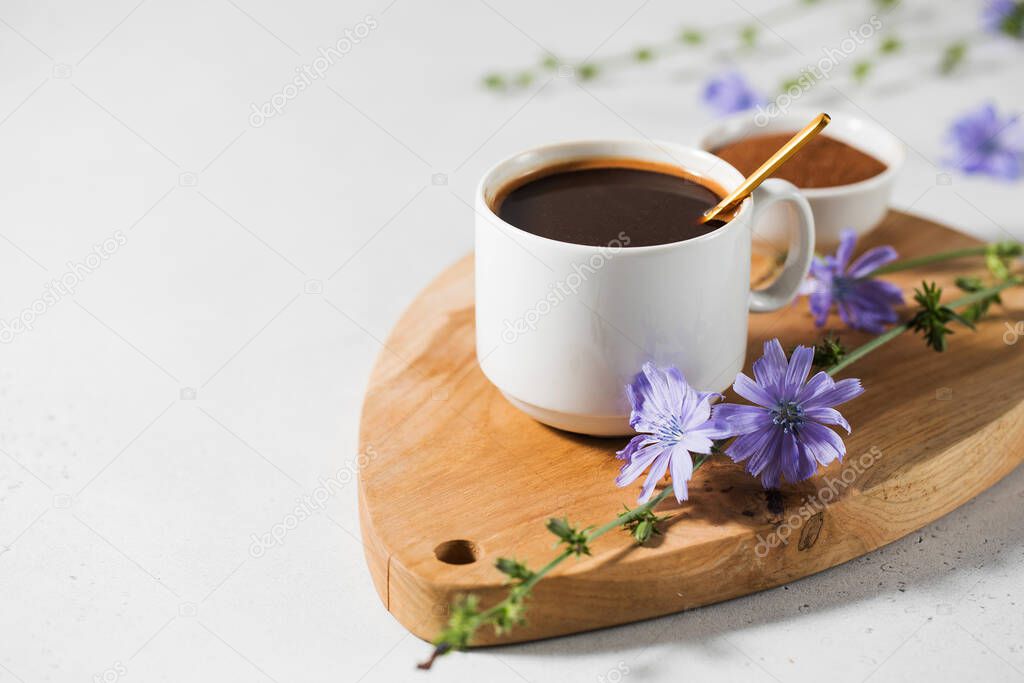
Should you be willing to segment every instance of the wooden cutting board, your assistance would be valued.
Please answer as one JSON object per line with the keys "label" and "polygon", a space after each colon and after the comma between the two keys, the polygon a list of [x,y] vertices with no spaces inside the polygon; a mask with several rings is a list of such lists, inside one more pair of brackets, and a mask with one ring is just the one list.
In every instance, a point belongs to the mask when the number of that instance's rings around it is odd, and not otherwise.
{"label": "wooden cutting board", "polygon": [[[528,604],[528,623],[499,640],[489,627],[479,633],[474,645],[537,639],[626,623],[717,602],[775,586],[833,567],[883,546],[939,518],[996,483],[1024,459],[1024,340],[1008,345],[1003,335],[1024,316],[1024,295],[1012,290],[975,333],[958,328],[945,354],[929,351],[919,338],[906,334],[840,375],[861,377],[867,393],[842,408],[853,428],[845,464],[834,464],[800,485],[784,487],[781,501],[768,501],[758,482],[721,457],[695,473],[689,502],[680,507],[670,497],[658,510],[673,516],[655,546],[636,548],[624,532],[614,531],[592,543],[593,557],[567,561],[537,587]],[[627,440],[582,437],[545,427],[515,410],[478,370],[474,348],[473,261],[469,255],[445,271],[418,296],[389,336],[370,379],[361,420],[360,516],[368,566],[383,604],[416,636],[432,640],[447,621],[449,604],[461,593],[476,592],[486,607],[503,595],[503,576],[492,565],[499,556],[511,556],[536,569],[553,556],[553,537],[543,528],[547,518],[565,516],[582,526],[599,525],[635,501],[639,485],[620,490],[613,483],[619,464],[613,455]],[[892,244],[906,257],[977,244],[975,240],[919,217],[893,212],[859,247]],[[751,316],[747,367],[759,355],[762,340],[778,336],[786,348],[820,338],[802,301],[778,313]],[[946,300],[959,296],[951,279],[966,272],[983,273],[982,259],[974,258],[888,277],[909,291],[924,278],[947,286]],[[851,349],[869,337],[845,332],[842,337]]]}

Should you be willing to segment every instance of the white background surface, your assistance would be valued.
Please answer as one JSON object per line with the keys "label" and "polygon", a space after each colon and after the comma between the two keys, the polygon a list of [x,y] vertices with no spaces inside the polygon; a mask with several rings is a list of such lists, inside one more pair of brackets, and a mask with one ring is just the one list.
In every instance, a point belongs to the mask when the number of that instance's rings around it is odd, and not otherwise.
{"label": "white background surface", "polygon": [[[448,657],[429,676],[412,668],[429,650],[382,609],[364,565],[352,481],[261,558],[249,556],[250,534],[264,534],[325,478],[354,461],[361,395],[381,341],[413,296],[436,274],[472,248],[470,196],[480,172],[499,158],[530,145],[573,137],[640,136],[692,142],[713,117],[698,99],[702,81],[731,62],[769,91],[874,12],[868,2],[821,2],[797,18],[761,25],[762,47],[730,59],[733,27],[716,48],[699,48],[642,68],[620,69],[582,88],[568,79],[543,80],[524,91],[499,96],[478,86],[486,69],[534,64],[545,47],[570,60],[613,54],[670,38],[684,25],[749,22],[774,7],[765,3],[584,2],[305,2],[160,0],[80,3],[4,0],[0,10],[0,318],[16,316],[96,244],[122,230],[128,242],[0,353],[0,681],[87,681],[103,675],[128,681],[671,680],[1024,680],[1023,472],[1018,471],[969,505],[905,540],[825,574],[730,603],[594,634]],[[978,26],[979,3],[914,2],[884,17],[909,46],[862,87],[839,75],[812,91],[805,103],[876,118],[912,147],[895,202],[987,238],[1024,237],[1020,185],[953,175],[951,185],[936,184],[943,132],[954,116],[991,98],[1004,111],[1022,111],[1021,46],[1000,40],[980,47],[957,75],[943,79],[931,73],[942,43]],[[250,103],[263,103],[367,14],[379,24],[367,38],[263,127],[249,126]]]}

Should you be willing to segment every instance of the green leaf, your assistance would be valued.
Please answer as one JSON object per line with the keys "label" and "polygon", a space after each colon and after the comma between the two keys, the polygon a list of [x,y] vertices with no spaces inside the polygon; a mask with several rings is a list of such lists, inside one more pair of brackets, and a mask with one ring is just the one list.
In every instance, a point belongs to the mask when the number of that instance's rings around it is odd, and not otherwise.
{"label": "green leaf", "polygon": [[447,625],[438,638],[434,643],[442,654],[449,649],[461,650],[466,648],[473,634],[479,626],[480,616],[479,601],[476,595],[468,595],[460,598],[456,603],[451,606],[451,614]]}
{"label": "green leaf", "polygon": [[1008,280],[1012,275],[1011,270],[1013,260],[1022,255],[1022,244],[1010,241],[990,244],[986,251],[986,265],[990,273],[997,279],[1003,281]]}
{"label": "green leaf", "polygon": [[1005,34],[1016,39],[1024,38],[1024,3],[1020,2],[1016,2],[1014,8],[1003,20],[1000,25],[1000,31]]}
{"label": "green leaf", "polygon": [[640,48],[635,51],[633,55],[634,59],[639,62],[648,62],[654,60],[654,53],[652,49],[644,47],[646,48]]}
{"label": "green leaf", "polygon": [[[647,509],[638,516],[623,524],[623,529],[631,535],[638,545],[642,545],[648,541],[653,536],[662,534],[659,528],[660,524],[668,519],[668,516],[662,517],[657,516],[651,509]],[[635,512],[627,506],[624,506],[624,511],[617,515],[620,519]]]}
{"label": "green leaf", "polygon": [[684,29],[680,34],[679,38],[680,42],[691,45],[697,45],[704,42],[704,35],[699,31],[695,29]]}
{"label": "green leaf", "polygon": [[508,86],[505,79],[501,74],[493,73],[485,76],[483,80],[484,87],[494,90],[503,90]]}
{"label": "green leaf", "polygon": [[851,73],[854,80],[859,83],[863,83],[871,73],[873,66],[871,62],[867,60],[857,62],[853,65]]}
{"label": "green leaf", "polygon": [[739,34],[740,41],[743,46],[750,48],[756,45],[758,34],[758,30],[756,26],[752,25],[748,25],[741,28]]}
{"label": "green leaf", "polygon": [[996,254],[990,251],[985,255],[986,266],[990,273],[996,278],[1000,280],[1004,280],[1008,278],[1010,274],[1008,264]]}
{"label": "green leaf", "polygon": [[496,560],[495,565],[497,569],[508,576],[513,580],[523,582],[528,580],[533,577],[534,573],[523,564],[513,559],[501,557]]}
{"label": "green leaf", "polygon": [[[972,323],[976,322],[985,316],[992,304],[1002,304],[1001,296],[997,293],[987,298],[973,304],[967,307],[962,314],[964,318]],[[987,287],[979,277],[957,277],[955,283],[960,290],[969,293],[980,291]]]}
{"label": "green leaf", "polygon": [[882,42],[879,48],[879,52],[882,54],[891,54],[900,50],[904,46],[898,37],[892,36],[887,36]]}
{"label": "green leaf", "polygon": [[548,520],[547,527],[549,531],[560,539],[561,544],[565,545],[567,551],[577,556],[591,554],[588,544],[588,537],[587,533],[589,529],[579,530],[570,525],[566,518],[552,518]]}
{"label": "green leaf", "polygon": [[1004,258],[1014,258],[1024,256],[1024,244],[1012,241],[1003,241],[990,245],[990,249]]}
{"label": "green leaf", "polygon": [[599,72],[599,70],[597,66],[593,64],[583,64],[578,68],[577,73],[581,80],[591,80],[597,76]]}
{"label": "green leaf", "polygon": [[547,523],[546,528],[553,534],[564,541],[567,538],[573,533],[573,529],[566,518],[550,518]]}
{"label": "green leaf", "polygon": [[525,622],[525,607],[524,596],[513,591],[497,608],[492,618],[492,622],[496,633],[499,635],[506,633],[516,626]]}
{"label": "green leaf", "polygon": [[947,323],[956,321],[974,330],[974,322],[964,316],[941,304],[942,289],[934,283],[922,282],[922,287],[915,290],[915,300],[919,306],[919,310],[909,322],[910,329],[921,332],[927,346],[939,352],[945,351],[947,347],[947,336],[954,333]]}
{"label": "green leaf", "polygon": [[958,41],[947,46],[944,51],[940,62],[939,69],[942,74],[950,74],[964,59],[967,52],[967,44],[963,41]]}
{"label": "green leaf", "polygon": [[792,77],[782,82],[780,89],[780,93],[785,93],[794,87],[802,89],[802,87],[799,76],[795,77]]}
{"label": "green leaf", "polygon": [[821,369],[826,369],[838,364],[845,358],[847,351],[841,342],[839,337],[831,333],[821,339],[821,341],[814,348],[814,354],[813,365]]}

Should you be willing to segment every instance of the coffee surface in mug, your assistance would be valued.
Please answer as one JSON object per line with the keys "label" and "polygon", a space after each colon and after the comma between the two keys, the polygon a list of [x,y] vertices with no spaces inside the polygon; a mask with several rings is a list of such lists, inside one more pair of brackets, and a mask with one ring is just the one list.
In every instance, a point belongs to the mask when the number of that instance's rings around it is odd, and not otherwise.
{"label": "coffee surface in mug", "polygon": [[721,188],[712,189],[710,180],[696,178],[670,165],[612,160],[589,160],[543,170],[511,184],[500,192],[494,203],[498,215],[506,222],[524,231],[562,242],[598,246],[624,242],[623,235],[628,237],[627,246],[634,247],[673,243],[708,234],[724,224],[716,221],[701,225],[698,220],[705,211],[718,203],[725,193]]}

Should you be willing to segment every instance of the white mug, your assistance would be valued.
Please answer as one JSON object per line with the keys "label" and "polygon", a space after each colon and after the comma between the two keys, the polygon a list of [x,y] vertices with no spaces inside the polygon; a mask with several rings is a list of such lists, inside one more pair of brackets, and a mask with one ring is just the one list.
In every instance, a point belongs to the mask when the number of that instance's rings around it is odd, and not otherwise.
{"label": "white mug", "polygon": [[[769,179],[742,203],[731,221],[707,234],[678,242],[630,248],[628,233],[606,246],[590,246],[556,241],[518,229],[498,217],[494,201],[507,187],[552,167],[593,159],[673,165],[728,192],[744,179],[734,167],[710,153],[670,143],[646,141],[595,141],[559,143],[519,153],[497,164],[484,175],[476,191],[475,259],[477,359],[484,374],[513,405],[544,424],[569,431],[600,436],[629,435],[629,405],[624,388],[647,361],[678,367],[692,386],[703,391],[721,391],[730,385],[745,362],[748,311],[768,313],[792,302],[809,268],[814,251],[814,224],[808,202],[790,182]],[[764,290],[750,291],[751,237],[759,215],[777,202],[787,202],[796,225],[786,264],[778,278]]]}

